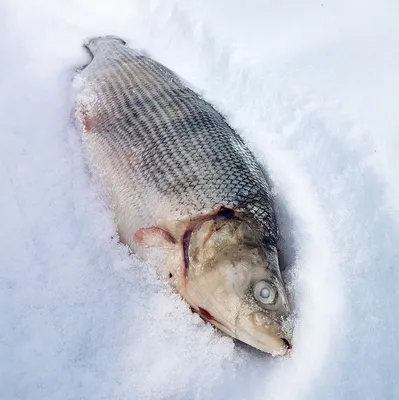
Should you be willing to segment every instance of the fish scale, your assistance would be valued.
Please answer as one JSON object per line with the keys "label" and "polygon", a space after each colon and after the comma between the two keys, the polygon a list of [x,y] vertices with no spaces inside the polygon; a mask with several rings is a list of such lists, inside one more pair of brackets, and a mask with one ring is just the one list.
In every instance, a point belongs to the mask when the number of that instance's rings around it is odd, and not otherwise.
{"label": "fish scale", "polygon": [[122,231],[131,233],[144,226],[156,225],[161,217],[173,220],[200,215],[220,207],[230,208],[252,219],[268,244],[275,245],[277,240],[277,229],[270,190],[262,169],[239,135],[232,129],[220,113],[191,89],[175,74],[157,62],[127,47],[121,40],[110,37],[91,42],[92,61],[81,71],[77,90],[76,109],[78,119],[84,127],[84,140],[90,151],[95,166],[104,182],[115,209],[118,226]]}

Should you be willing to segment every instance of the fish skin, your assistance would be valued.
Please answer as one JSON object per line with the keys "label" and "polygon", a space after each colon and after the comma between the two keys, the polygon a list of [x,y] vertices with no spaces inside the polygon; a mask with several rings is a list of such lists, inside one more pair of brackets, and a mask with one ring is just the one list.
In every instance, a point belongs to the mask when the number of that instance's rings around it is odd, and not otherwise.
{"label": "fish skin", "polygon": [[[78,119],[84,120],[85,130],[95,132],[88,140],[104,147],[104,159],[113,164],[114,172],[120,176],[129,174],[129,186],[142,189],[134,194],[137,210],[147,221],[147,225],[154,225],[158,222],[152,218],[157,204],[148,204],[146,188],[150,188],[157,200],[167,207],[171,217],[193,216],[221,207],[233,209],[252,219],[257,224],[266,244],[276,245],[278,236],[275,214],[273,209],[271,192],[261,167],[241,138],[229,125],[220,113],[191,89],[174,73],[157,62],[129,48],[116,38],[96,39],[99,44],[90,46],[95,57],[80,74],[83,84],[78,96],[77,107]],[[130,171],[126,171],[128,159]]]}

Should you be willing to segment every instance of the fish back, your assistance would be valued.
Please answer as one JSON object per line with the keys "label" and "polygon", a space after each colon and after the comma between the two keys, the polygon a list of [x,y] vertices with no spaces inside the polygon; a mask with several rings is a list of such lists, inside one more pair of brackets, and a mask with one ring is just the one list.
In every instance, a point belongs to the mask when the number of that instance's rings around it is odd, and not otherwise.
{"label": "fish back", "polygon": [[182,218],[198,216],[220,207],[233,209],[254,221],[267,242],[274,245],[277,240],[277,229],[270,190],[261,167],[243,141],[216,109],[197,94],[173,72],[154,60],[126,46],[120,39],[94,39],[98,41],[87,45],[94,58],[79,74],[76,108],[84,139],[92,153],[92,160],[105,183],[116,211],[117,222],[124,232],[144,226],[158,225],[162,219],[178,220]]}

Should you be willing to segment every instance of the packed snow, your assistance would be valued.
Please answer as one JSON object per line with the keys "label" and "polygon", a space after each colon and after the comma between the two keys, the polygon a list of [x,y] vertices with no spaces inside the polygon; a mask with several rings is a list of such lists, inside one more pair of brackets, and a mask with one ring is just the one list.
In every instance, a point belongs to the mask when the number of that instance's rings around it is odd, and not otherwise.
{"label": "packed snow", "polygon": [[[399,399],[399,305],[399,1],[317,1],[203,0],[113,1],[73,0],[4,0],[0,6],[0,179],[1,185],[0,205],[0,399],[248,399]],[[178,73],[227,116],[265,166],[273,185],[280,226],[284,273],[295,303],[296,323],[293,352],[289,357],[273,358],[225,337],[192,313],[188,306],[117,240],[114,222],[99,188],[90,176],[81,143],[72,121],[73,94],[72,81],[76,68],[89,61],[81,43],[88,37],[108,34],[119,35]]]}

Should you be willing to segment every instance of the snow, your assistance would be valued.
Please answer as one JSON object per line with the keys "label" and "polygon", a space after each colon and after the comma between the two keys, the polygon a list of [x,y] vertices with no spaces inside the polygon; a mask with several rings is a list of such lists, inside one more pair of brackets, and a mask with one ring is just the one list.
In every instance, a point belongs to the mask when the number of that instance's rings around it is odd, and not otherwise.
{"label": "snow", "polygon": [[[3,55],[0,73],[0,221],[0,399],[276,399],[399,398],[398,368],[399,262],[399,115],[396,108],[399,101],[399,3],[395,1],[296,1],[225,0],[101,1],[4,0],[0,6],[0,50]],[[79,137],[71,125],[72,83],[75,68],[88,61],[81,45],[86,37],[106,34],[120,35],[133,46],[144,49],[184,78],[228,116],[268,169],[275,193],[282,236],[282,247],[287,265],[285,273],[295,300],[297,317],[294,350],[289,358],[273,358],[233,342],[200,320],[150,269],[136,260],[115,238],[115,227],[100,191],[87,170]]]}

